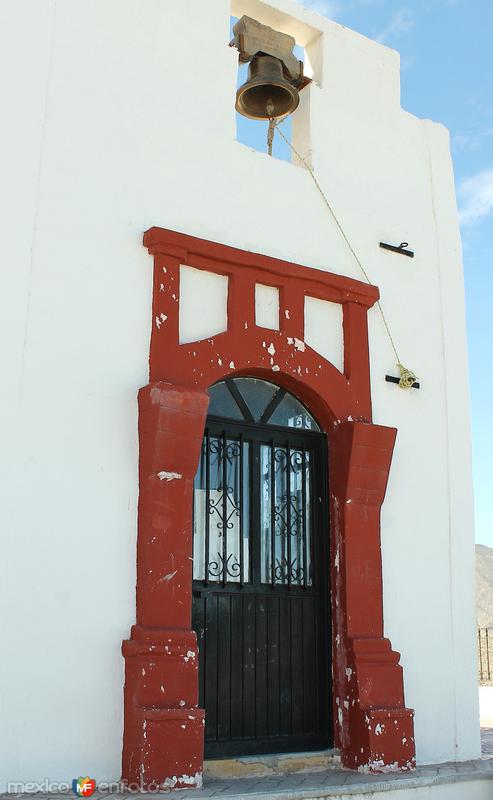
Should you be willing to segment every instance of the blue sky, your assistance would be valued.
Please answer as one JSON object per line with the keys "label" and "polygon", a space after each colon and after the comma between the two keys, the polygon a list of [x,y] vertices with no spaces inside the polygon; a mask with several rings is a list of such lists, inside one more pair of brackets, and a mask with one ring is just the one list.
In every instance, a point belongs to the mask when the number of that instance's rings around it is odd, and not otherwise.
{"label": "blue sky", "polygon": [[[351,0],[304,0],[301,4],[385,44],[401,52],[402,107],[418,116],[442,122],[450,131],[462,231],[467,309],[473,440],[473,458],[476,528],[476,541],[493,547],[493,427],[490,410],[493,404],[493,6],[493,0]],[[256,127],[257,137],[260,124],[239,118],[239,138],[245,140],[252,136],[252,125]],[[458,374],[456,380],[461,383],[463,376]],[[282,149],[277,154],[286,156]]]}

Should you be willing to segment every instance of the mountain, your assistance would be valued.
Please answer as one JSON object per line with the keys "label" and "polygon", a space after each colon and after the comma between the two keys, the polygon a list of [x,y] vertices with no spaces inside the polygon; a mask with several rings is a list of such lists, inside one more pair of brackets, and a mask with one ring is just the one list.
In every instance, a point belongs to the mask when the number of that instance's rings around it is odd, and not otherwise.
{"label": "mountain", "polygon": [[478,544],[476,546],[476,598],[477,622],[479,627],[489,627],[493,628],[493,548]]}

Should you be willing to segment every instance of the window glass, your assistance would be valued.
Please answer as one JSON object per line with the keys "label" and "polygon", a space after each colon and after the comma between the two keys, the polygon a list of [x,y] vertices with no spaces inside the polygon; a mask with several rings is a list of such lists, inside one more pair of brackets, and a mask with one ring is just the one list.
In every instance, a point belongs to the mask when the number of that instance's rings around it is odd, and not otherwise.
{"label": "window glass", "polygon": [[259,421],[266,408],[280,387],[265,381],[253,378],[238,378],[234,381],[237,386],[247,405],[255,421]]}
{"label": "window glass", "polygon": [[210,415],[219,416],[231,419],[243,420],[243,416],[237,404],[226,385],[224,381],[209,388],[210,402],[208,412]]}
{"label": "window glass", "polygon": [[320,428],[306,408],[293,396],[274,384],[257,378],[235,378],[222,381],[209,388],[210,402],[208,414],[236,420],[244,420],[243,414],[228,386],[234,383],[244,400],[254,420],[258,423],[271,401],[278,396],[279,402],[268,419],[263,421],[277,426],[319,431]]}
{"label": "window glass", "polygon": [[290,394],[285,394],[283,398],[268,421],[271,424],[275,425],[319,431],[320,429],[316,422],[303,405]]}

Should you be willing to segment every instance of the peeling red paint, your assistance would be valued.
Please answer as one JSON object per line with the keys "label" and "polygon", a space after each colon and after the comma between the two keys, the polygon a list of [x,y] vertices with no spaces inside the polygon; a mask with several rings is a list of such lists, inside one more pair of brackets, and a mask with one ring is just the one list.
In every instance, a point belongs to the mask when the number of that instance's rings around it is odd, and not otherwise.
{"label": "peeling red paint", "polygon": [[[371,409],[367,311],[378,299],[378,289],[361,282],[153,227],[143,240],[154,257],[153,319],[161,322],[152,326],[150,356],[150,384],[139,392],[140,489],[137,558],[137,624],[123,647],[126,664],[123,776],[127,781],[170,788],[201,785],[204,712],[197,708],[198,661],[195,634],[191,629],[192,547],[192,491],[208,406],[207,387],[229,374],[269,377],[299,397],[310,409],[328,435],[331,484],[331,554],[333,623],[335,735],[344,766],[377,772],[415,768],[413,712],[404,706],[402,669],[388,639],[384,638],[380,538],[380,508],[384,500],[396,434],[394,429],[371,424]],[[229,276],[228,331],[201,341],[179,345],[179,264]],[[304,294],[343,304],[344,374],[304,343]],[[255,283],[279,287],[281,330],[267,332],[255,324]]]}
{"label": "peeling red paint", "polygon": [[123,653],[126,661],[123,778],[144,788],[157,785],[172,788],[200,786],[202,773],[204,712],[197,708],[198,659],[195,633],[190,630],[192,566],[190,555],[193,480],[200,449],[209,399],[205,392],[159,383],[147,387],[139,392],[139,431],[140,453],[139,478],[139,520],[137,554],[137,625],[132,628],[131,639],[123,643]]}

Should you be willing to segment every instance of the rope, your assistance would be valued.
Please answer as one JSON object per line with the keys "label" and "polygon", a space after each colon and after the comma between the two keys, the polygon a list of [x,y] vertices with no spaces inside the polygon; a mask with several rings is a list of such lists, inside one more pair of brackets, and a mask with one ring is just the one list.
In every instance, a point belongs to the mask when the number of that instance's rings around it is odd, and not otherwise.
{"label": "rope", "polygon": [[[277,130],[282,138],[310,175],[324,203],[358,265],[368,284],[373,285],[361,261],[348,238],[317,178],[312,167],[306,161],[289,141],[279,126],[286,118],[279,121],[270,120],[270,125],[273,130]],[[399,380],[399,387],[403,389],[408,389],[417,381],[417,377],[413,372],[402,365],[382,307],[380,300],[377,300],[377,305],[395,356],[400,377]]]}
{"label": "rope", "polygon": [[273,143],[275,128],[276,127],[274,119],[270,119],[269,123],[267,139],[267,147],[269,156],[272,156]]}

